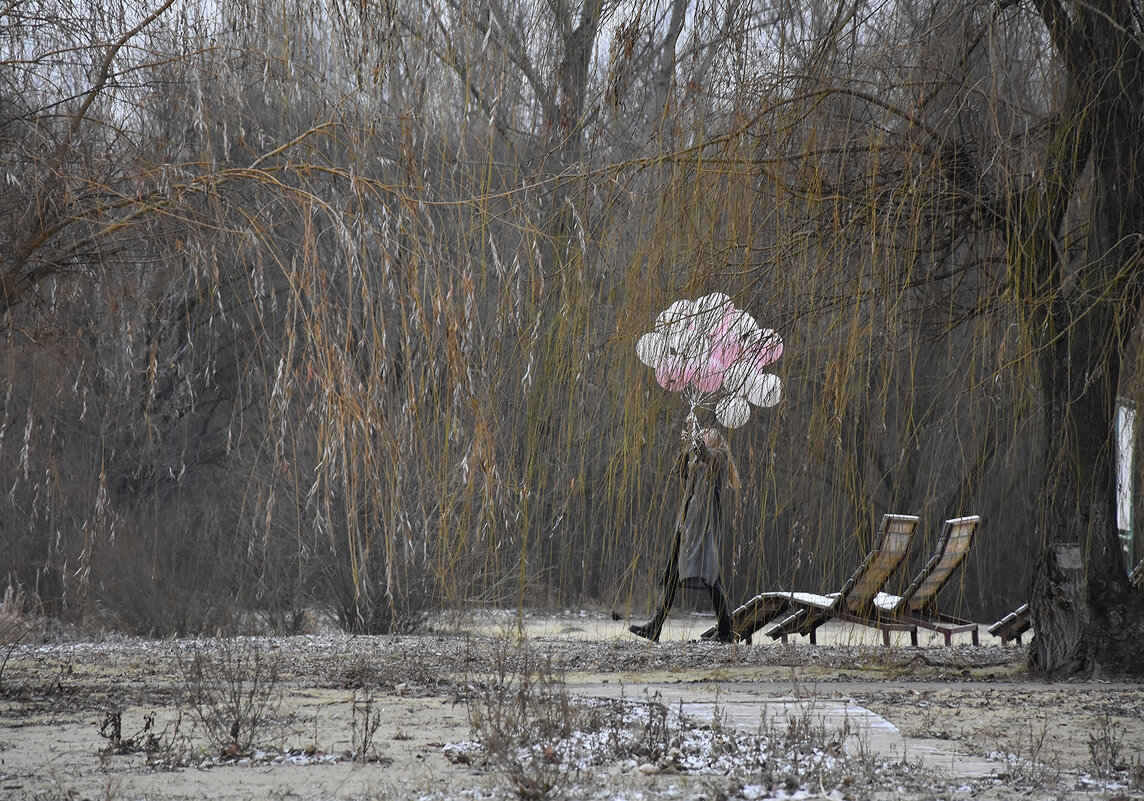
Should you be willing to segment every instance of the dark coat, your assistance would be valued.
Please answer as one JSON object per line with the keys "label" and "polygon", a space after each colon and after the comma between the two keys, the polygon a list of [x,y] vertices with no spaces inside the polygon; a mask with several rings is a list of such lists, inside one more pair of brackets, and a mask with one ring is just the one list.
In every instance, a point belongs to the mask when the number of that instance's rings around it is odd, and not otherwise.
{"label": "dark coat", "polygon": [[713,586],[720,575],[719,548],[724,526],[723,503],[729,478],[730,456],[726,448],[708,448],[702,441],[697,441],[681,454],[677,467],[681,481],[680,507],[676,523],[676,533],[678,545],[678,577],[684,587],[701,589]]}

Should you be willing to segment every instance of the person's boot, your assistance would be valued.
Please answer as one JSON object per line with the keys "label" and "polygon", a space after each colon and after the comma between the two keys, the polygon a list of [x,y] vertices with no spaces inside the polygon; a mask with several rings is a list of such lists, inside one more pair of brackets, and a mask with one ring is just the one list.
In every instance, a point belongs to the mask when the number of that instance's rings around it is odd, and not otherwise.
{"label": "person's boot", "polygon": [[643,624],[633,624],[629,626],[629,631],[635,635],[653,642],[657,642],[662,629],[663,621],[661,617],[657,616],[648,622]]}
{"label": "person's boot", "polygon": [[732,644],[737,643],[739,639],[737,635],[731,630],[730,625],[724,630],[721,628],[717,630],[714,638],[716,642],[727,644]]}
{"label": "person's boot", "polygon": [[717,580],[710,590],[712,603],[717,615],[717,626],[714,640],[720,643],[738,643],[738,638],[732,629],[732,622],[726,598],[721,584],[721,580]]}

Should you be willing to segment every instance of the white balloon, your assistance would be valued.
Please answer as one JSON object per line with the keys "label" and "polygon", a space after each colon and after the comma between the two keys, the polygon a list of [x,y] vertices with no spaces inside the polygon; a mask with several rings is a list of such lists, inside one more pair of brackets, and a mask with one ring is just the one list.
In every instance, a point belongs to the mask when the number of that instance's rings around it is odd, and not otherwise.
{"label": "white balloon", "polygon": [[750,416],[750,406],[740,395],[726,395],[716,404],[716,419],[727,428],[736,428],[746,423]]}
{"label": "white balloon", "polygon": [[749,363],[742,361],[738,361],[726,369],[724,373],[723,388],[730,393],[746,396],[757,373]]}
{"label": "white balloon", "polygon": [[664,310],[658,315],[655,323],[657,329],[669,327],[681,321],[687,321],[694,313],[694,305],[692,301],[685,299],[674,301],[666,310]]}
{"label": "white balloon", "polygon": [[739,310],[735,310],[731,329],[738,338],[745,343],[752,341],[757,337],[760,327],[752,315],[745,311]]}
{"label": "white balloon", "polygon": [[757,353],[763,345],[767,335],[767,329],[763,329],[756,324],[754,325],[744,325],[739,328],[741,342],[743,351],[747,353]]}
{"label": "white balloon", "polygon": [[706,335],[711,333],[721,322],[725,314],[734,308],[730,298],[725,294],[716,292],[701,297],[695,301],[693,320],[694,326],[699,329]]}
{"label": "white balloon", "polygon": [[713,308],[720,308],[731,302],[731,298],[726,294],[719,292],[713,292],[699,298],[696,302],[701,312]]}
{"label": "white balloon", "polygon": [[708,344],[707,339],[703,332],[688,326],[686,322],[681,321],[672,325],[667,336],[668,346],[673,352],[689,360],[700,360]]}
{"label": "white balloon", "polygon": [[668,356],[668,345],[667,338],[660,333],[654,332],[642,335],[636,343],[636,353],[641,362],[650,367],[655,368]]}
{"label": "white balloon", "polygon": [[782,383],[778,376],[767,373],[756,373],[749,384],[746,396],[751,403],[760,407],[771,407],[780,402],[782,393]]}

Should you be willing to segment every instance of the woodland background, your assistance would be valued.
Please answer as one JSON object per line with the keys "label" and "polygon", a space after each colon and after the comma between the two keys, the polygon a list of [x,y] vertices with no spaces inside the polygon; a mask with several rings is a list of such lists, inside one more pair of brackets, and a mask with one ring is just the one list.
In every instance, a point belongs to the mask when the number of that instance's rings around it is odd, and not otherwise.
{"label": "woodland background", "polygon": [[[265,2],[11,0],[0,12],[0,249],[3,261],[0,358],[0,578],[21,587],[53,614],[156,636],[261,625],[296,631],[309,608],[329,608],[352,631],[410,630],[430,608],[596,605],[642,616],[664,559],[676,502],[669,472],[686,409],[635,357],[634,343],[671,301],[719,290],[783,336],[785,400],[730,434],[743,485],[725,549],[724,574],[733,602],[767,588],[833,589],[855,568],[884,512],[920,514],[923,535],[903,580],[927,557],[943,518],[976,513],[984,520],[962,581],[946,590],[945,606],[988,622],[1026,600],[1040,536],[1033,521],[1044,466],[1037,333],[1024,310],[1007,226],[1021,200],[1038,188],[1066,84],[1042,17],[1022,2],[798,0],[746,4],[695,0],[448,0]],[[1135,342],[1126,343],[1120,395],[1140,399]]]}

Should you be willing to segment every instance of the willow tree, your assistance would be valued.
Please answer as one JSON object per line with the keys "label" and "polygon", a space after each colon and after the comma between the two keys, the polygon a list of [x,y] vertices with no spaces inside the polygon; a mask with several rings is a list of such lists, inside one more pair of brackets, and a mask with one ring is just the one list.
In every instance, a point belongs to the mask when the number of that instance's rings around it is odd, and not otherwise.
{"label": "willow tree", "polygon": [[1052,675],[1105,670],[1144,670],[1144,604],[1128,583],[1117,535],[1113,427],[1115,401],[1124,373],[1124,361],[1140,312],[1140,285],[1144,275],[1144,33],[1137,5],[1123,0],[1099,0],[1063,5],[1057,0],[1032,0],[1063,69],[1064,79],[1036,191],[1025,198],[1012,230],[1015,282],[1037,350],[1046,469],[1038,520],[1043,549],[1034,577],[1030,606],[1036,634],[1031,654],[1036,667]]}
{"label": "willow tree", "polygon": [[[880,308],[892,348],[918,355],[927,338],[979,353],[980,362],[961,379],[966,393],[981,396],[983,386],[1007,386],[1005,423],[985,437],[986,417],[973,411],[973,449],[1020,452],[1034,444],[1032,459],[1009,456],[1036,476],[1030,515],[997,536],[1034,540],[1038,553],[1028,592],[1036,636],[1031,655],[1036,668],[1050,675],[1144,670],[1144,603],[1127,579],[1116,523],[1113,421],[1116,396],[1125,389],[1140,308],[1144,223],[1144,36],[1137,6],[1117,0],[1063,4],[1057,0],[992,3],[969,0],[962,4],[806,3],[791,24],[814,47],[781,65],[789,81],[804,75],[784,102],[807,109],[784,180],[801,199],[823,250],[824,293],[838,286],[855,287],[855,319],[874,318]],[[883,430],[895,410],[923,407],[924,392],[915,374],[879,410]],[[926,420],[907,414],[901,452],[917,451],[926,427],[942,428],[941,414]],[[904,458],[894,457],[875,479],[881,487],[906,470]],[[860,431],[849,450],[867,457],[879,438]],[[997,523],[1013,499],[997,497],[983,511]],[[1035,441],[1027,433],[1027,419],[1038,421]],[[920,340],[897,332],[929,329]],[[837,279],[848,268],[862,280]],[[848,359],[871,359],[855,347]],[[873,349],[875,340],[859,338],[862,348]]]}
{"label": "willow tree", "polygon": [[[1117,529],[1114,418],[1116,400],[1130,374],[1133,335],[1139,321],[1144,249],[1144,34],[1137,6],[1117,0],[1063,4],[1057,0],[991,4],[970,0],[961,10],[935,5],[896,10],[882,57],[900,71],[879,78],[879,103],[891,103],[900,118],[896,151],[914,150],[940,193],[922,196],[916,169],[894,176],[892,189],[944,214],[949,241],[940,270],[916,277],[920,292],[955,291],[934,275],[954,275],[977,288],[975,315],[1003,317],[1017,335],[997,342],[997,378],[1014,363],[1032,388],[1010,398],[1009,418],[1015,431],[1025,416],[1038,419],[1039,433],[1030,470],[1040,477],[1030,521],[1009,536],[1035,538],[1038,552],[1029,587],[1029,604],[1035,635],[1030,657],[1037,670],[1050,675],[1144,671],[1144,595],[1129,585]],[[912,230],[925,230],[918,215],[903,223]],[[921,250],[934,254],[936,238]]]}

